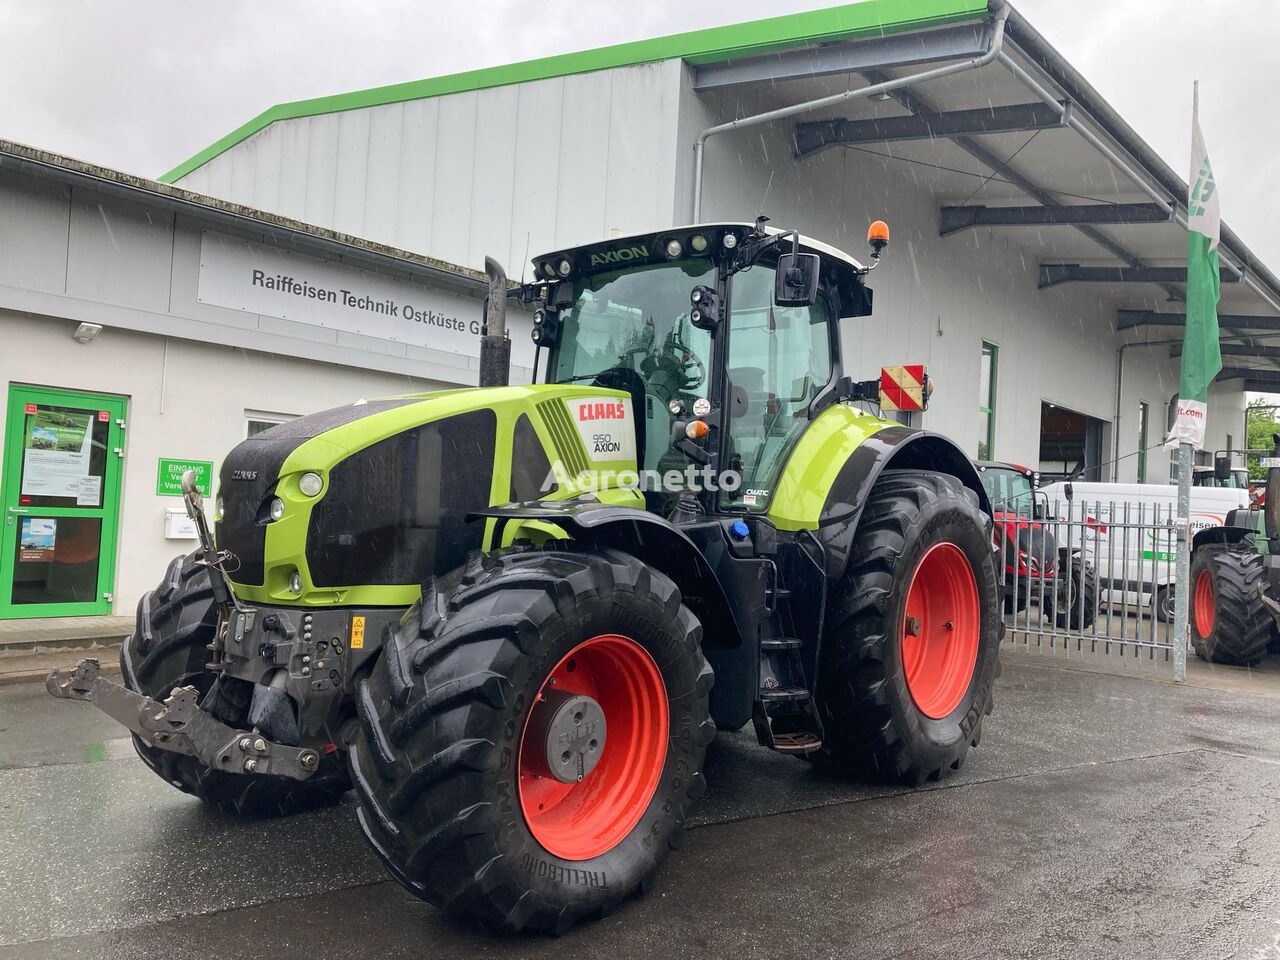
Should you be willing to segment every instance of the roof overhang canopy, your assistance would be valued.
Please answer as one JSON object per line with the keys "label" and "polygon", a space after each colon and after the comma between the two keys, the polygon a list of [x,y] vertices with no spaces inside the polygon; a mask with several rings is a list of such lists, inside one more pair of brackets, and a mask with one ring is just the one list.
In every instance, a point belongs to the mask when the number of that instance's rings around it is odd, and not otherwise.
{"label": "roof overhang canopy", "polygon": [[[1164,346],[1176,357],[1184,319],[1187,185],[1016,11],[1009,11],[999,57],[942,78],[920,80],[870,98],[858,98],[791,116],[796,163],[833,149],[881,156],[926,171],[932,193],[938,198],[938,229],[942,237],[960,237],[971,231],[999,231],[1040,265],[1040,287],[1047,292],[1064,284],[1088,284],[1105,310],[1114,311],[1115,330]],[[694,89],[730,116],[781,110],[875,84],[898,81],[950,64],[975,64],[991,49],[1000,2],[994,1],[956,22],[747,55],[694,68]],[[1280,391],[1280,282],[1223,223],[1221,321],[1225,379],[1241,379],[1247,389]]]}

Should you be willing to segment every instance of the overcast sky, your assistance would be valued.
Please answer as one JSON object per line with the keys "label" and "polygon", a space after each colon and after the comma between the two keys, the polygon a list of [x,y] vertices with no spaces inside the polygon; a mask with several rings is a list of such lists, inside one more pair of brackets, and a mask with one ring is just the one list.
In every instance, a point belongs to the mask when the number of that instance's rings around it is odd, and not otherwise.
{"label": "overcast sky", "polygon": [[[430,0],[228,0],[200,3],[146,0],[0,0],[0,136],[154,178],[275,103],[330,94],[832,5],[820,0],[649,0],[643,4],[613,0],[468,0],[451,4]],[[1200,79],[1202,124],[1222,195],[1224,217],[1270,268],[1280,274],[1280,3],[1275,0],[1016,0],[1015,6],[1067,57],[1174,168],[1187,176],[1192,79]]]}

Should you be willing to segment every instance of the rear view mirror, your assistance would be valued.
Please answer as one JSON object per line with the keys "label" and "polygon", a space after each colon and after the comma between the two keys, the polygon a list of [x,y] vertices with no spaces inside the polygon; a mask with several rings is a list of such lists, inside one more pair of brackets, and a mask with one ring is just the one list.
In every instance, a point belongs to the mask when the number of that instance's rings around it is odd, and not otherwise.
{"label": "rear view mirror", "polygon": [[1214,462],[1214,476],[1217,481],[1224,482],[1231,480],[1231,461],[1229,456],[1216,456]]}
{"label": "rear view mirror", "polygon": [[810,306],[816,301],[819,280],[820,258],[817,254],[785,253],[780,256],[776,273],[774,301],[777,306],[797,307]]}

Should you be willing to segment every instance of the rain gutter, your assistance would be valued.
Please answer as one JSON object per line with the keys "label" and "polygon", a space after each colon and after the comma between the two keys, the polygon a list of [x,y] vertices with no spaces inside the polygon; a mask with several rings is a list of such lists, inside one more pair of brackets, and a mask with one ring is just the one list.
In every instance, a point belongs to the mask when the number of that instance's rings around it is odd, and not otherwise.
{"label": "rain gutter", "polygon": [[692,222],[700,223],[705,143],[710,137],[722,133],[757,125],[858,99],[864,99],[903,88],[983,67],[994,61],[1001,52],[1004,40],[1005,24],[1010,14],[1010,8],[1004,4],[996,14],[987,52],[978,57],[879,83],[737,119],[710,127],[702,131],[694,145],[695,159]]}

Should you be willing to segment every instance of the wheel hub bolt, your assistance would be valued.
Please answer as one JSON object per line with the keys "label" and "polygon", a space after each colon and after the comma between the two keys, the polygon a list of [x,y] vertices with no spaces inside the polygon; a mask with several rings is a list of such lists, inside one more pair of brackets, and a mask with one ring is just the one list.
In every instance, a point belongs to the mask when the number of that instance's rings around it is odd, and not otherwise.
{"label": "wheel hub bolt", "polygon": [[946,620],[943,625],[946,630],[954,630],[954,622],[951,620]]}
{"label": "wheel hub bolt", "polygon": [[906,618],[906,632],[908,636],[917,637],[921,636],[922,632],[922,625],[920,617],[910,616]]}

